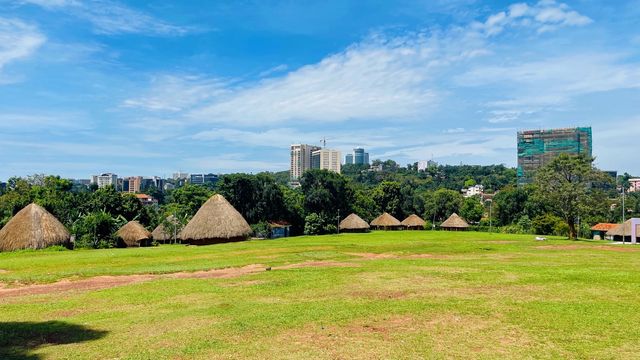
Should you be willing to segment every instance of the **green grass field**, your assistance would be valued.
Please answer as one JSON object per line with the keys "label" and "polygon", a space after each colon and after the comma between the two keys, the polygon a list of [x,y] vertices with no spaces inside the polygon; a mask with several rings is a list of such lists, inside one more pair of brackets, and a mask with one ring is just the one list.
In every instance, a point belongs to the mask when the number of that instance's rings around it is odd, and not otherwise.
{"label": "green grass field", "polygon": [[634,359],[640,357],[637,334],[640,329],[640,248],[588,241],[551,240],[540,242],[529,236],[476,233],[416,232],[405,231],[331,236],[303,237],[199,247],[172,245],[150,248],[76,251],[30,251],[0,254],[0,281],[7,290],[63,280],[80,281],[99,275],[162,274],[261,264],[260,271],[223,278],[178,278],[148,276],[145,281],[95,290],[82,289],[15,296],[0,296],[0,359],[204,359],[279,358],[288,359],[541,358]]}

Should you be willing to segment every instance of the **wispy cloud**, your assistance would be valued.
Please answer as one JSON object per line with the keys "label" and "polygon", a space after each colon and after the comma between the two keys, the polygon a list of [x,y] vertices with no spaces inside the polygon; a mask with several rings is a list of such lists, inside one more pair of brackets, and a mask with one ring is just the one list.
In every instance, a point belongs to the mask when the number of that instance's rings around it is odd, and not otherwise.
{"label": "wispy cloud", "polygon": [[36,52],[45,42],[46,38],[35,26],[16,19],[11,19],[0,17],[0,84],[13,81],[5,77],[2,72],[5,67],[10,63],[18,60],[27,58]]}
{"label": "wispy cloud", "polygon": [[210,156],[191,158],[184,163],[187,167],[196,171],[212,171],[209,169],[218,169],[223,172],[249,172],[270,171],[286,169],[289,165],[287,162],[278,163],[270,161],[248,160],[245,154],[237,153],[227,154],[215,156]]}
{"label": "wispy cloud", "polygon": [[159,75],[152,78],[149,90],[143,96],[124,100],[123,107],[138,108],[151,111],[165,111],[176,112],[186,110],[191,108],[195,105],[212,98],[222,96],[228,93],[227,84],[221,80],[215,79],[207,79],[199,76],[189,75],[184,76],[170,75]]}
{"label": "wispy cloud", "polygon": [[492,123],[509,122],[552,107],[558,107],[569,102],[574,97],[590,93],[603,92],[619,89],[640,88],[640,64],[627,60],[625,56],[618,54],[581,53],[572,55],[546,58],[542,60],[520,62],[499,66],[478,66],[456,77],[456,82],[462,86],[482,88],[491,87],[496,93],[497,99],[488,103],[491,115],[488,121]]}
{"label": "wispy cloud", "polygon": [[191,28],[171,24],[156,18],[144,12],[136,10],[115,1],[105,0],[91,0],[87,1],[73,0],[22,0],[19,2],[41,6],[50,11],[62,11],[89,22],[93,25],[95,32],[101,34],[108,34],[137,33],[151,35],[174,36],[180,36],[194,30]]}
{"label": "wispy cloud", "polygon": [[476,22],[472,24],[472,28],[487,36],[493,36],[502,32],[508,27],[514,27],[533,28],[539,33],[549,32],[557,29],[561,27],[572,26],[581,26],[586,25],[592,22],[590,18],[570,9],[568,5],[551,0],[543,0],[532,6],[525,3],[517,3],[510,6],[507,11],[502,11],[492,15],[484,22]]}
{"label": "wispy cloud", "polygon": [[[425,121],[450,93],[446,86],[448,72],[455,66],[468,66],[474,59],[492,54],[489,38],[495,37],[509,27],[531,29],[538,33],[545,26],[575,26],[588,24],[590,19],[570,9],[567,5],[551,1],[542,1],[534,5],[514,4],[506,11],[489,16],[484,22],[473,22],[467,26],[438,30],[431,29],[397,35],[376,33],[342,51],[326,57],[322,61],[295,69],[285,74],[255,81],[223,84],[211,79],[209,85],[190,84],[191,80],[175,78],[168,82],[152,82],[149,94],[143,98],[137,97],[125,101],[124,106],[138,106],[152,110],[183,111],[184,122],[221,124],[229,126],[278,124],[292,122],[328,122],[393,120],[400,121]],[[266,72],[263,76],[284,70],[278,67]],[[177,101],[184,105],[173,106]]]}

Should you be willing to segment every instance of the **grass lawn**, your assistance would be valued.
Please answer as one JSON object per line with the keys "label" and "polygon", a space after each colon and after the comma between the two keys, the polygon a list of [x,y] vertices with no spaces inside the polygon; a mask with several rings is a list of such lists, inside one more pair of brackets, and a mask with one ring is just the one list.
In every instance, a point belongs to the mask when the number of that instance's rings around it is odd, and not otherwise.
{"label": "grass lawn", "polygon": [[552,239],[541,243],[532,236],[473,233],[421,232],[403,231],[244,242],[201,247],[170,245],[151,248],[73,251],[29,251],[0,254],[0,288],[10,289],[60,281],[91,281],[84,278],[106,275],[157,274],[195,271],[260,264],[273,269],[225,277],[180,278],[147,276],[143,281],[94,290],[81,289],[15,296],[0,296],[0,359],[191,359],[278,358],[291,359],[538,358],[637,359],[640,355],[637,337],[640,329],[640,247],[613,245],[602,242]]}

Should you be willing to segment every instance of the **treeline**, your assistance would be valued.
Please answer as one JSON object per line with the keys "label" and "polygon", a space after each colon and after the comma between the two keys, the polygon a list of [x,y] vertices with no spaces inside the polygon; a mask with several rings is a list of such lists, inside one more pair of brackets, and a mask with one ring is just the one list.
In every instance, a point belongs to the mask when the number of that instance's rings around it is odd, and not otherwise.
{"label": "treeline", "polygon": [[[286,222],[292,225],[291,231],[293,235],[335,233],[340,220],[353,211],[369,222],[384,211],[401,220],[414,213],[426,219],[428,228],[442,222],[455,211],[479,230],[488,230],[490,223],[495,231],[589,237],[588,227],[599,222],[619,222],[622,214],[615,187],[593,186],[609,181],[591,166],[591,159],[562,157],[540,172],[535,184],[523,187],[515,186],[514,170],[500,165],[487,167],[459,166],[437,166],[420,173],[409,167],[402,168],[393,162],[385,162],[381,172],[346,167],[343,175],[326,171],[312,170],[305,173],[298,189],[283,184],[283,174],[231,174],[222,176],[214,187],[188,185],[163,193],[156,189],[147,189],[160,203],[158,207],[142,205],[135,195],[119,193],[110,187],[100,189],[76,187],[68,180],[55,176],[35,176],[9,179],[6,189],[0,194],[0,225],[4,225],[16,213],[31,202],[38,203],[52,213],[71,231],[78,247],[110,247],[116,244],[115,231],[127,221],[136,220],[151,230],[171,216],[184,225],[211,195],[219,192],[243,215],[257,233],[264,234],[270,222]],[[458,189],[476,183],[495,186],[498,191],[491,202],[483,202],[477,197],[464,198]],[[627,217],[640,216],[640,196],[629,193],[626,202]]]}

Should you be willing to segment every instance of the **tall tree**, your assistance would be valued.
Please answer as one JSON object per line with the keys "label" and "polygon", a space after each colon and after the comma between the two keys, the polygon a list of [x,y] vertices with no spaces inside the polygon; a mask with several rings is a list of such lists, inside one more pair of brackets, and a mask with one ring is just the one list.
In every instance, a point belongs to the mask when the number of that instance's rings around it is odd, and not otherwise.
{"label": "tall tree", "polygon": [[[591,199],[598,190],[591,185],[595,182],[607,182],[607,176],[592,166],[594,159],[581,155],[577,156],[565,154],[561,154],[552,160],[549,164],[538,170],[535,179],[535,187],[537,195],[551,206],[555,213],[564,220],[568,227],[570,239],[575,239],[577,235],[576,224],[578,217],[589,214],[589,207],[594,205]],[[594,206],[608,206],[604,203]]]}

